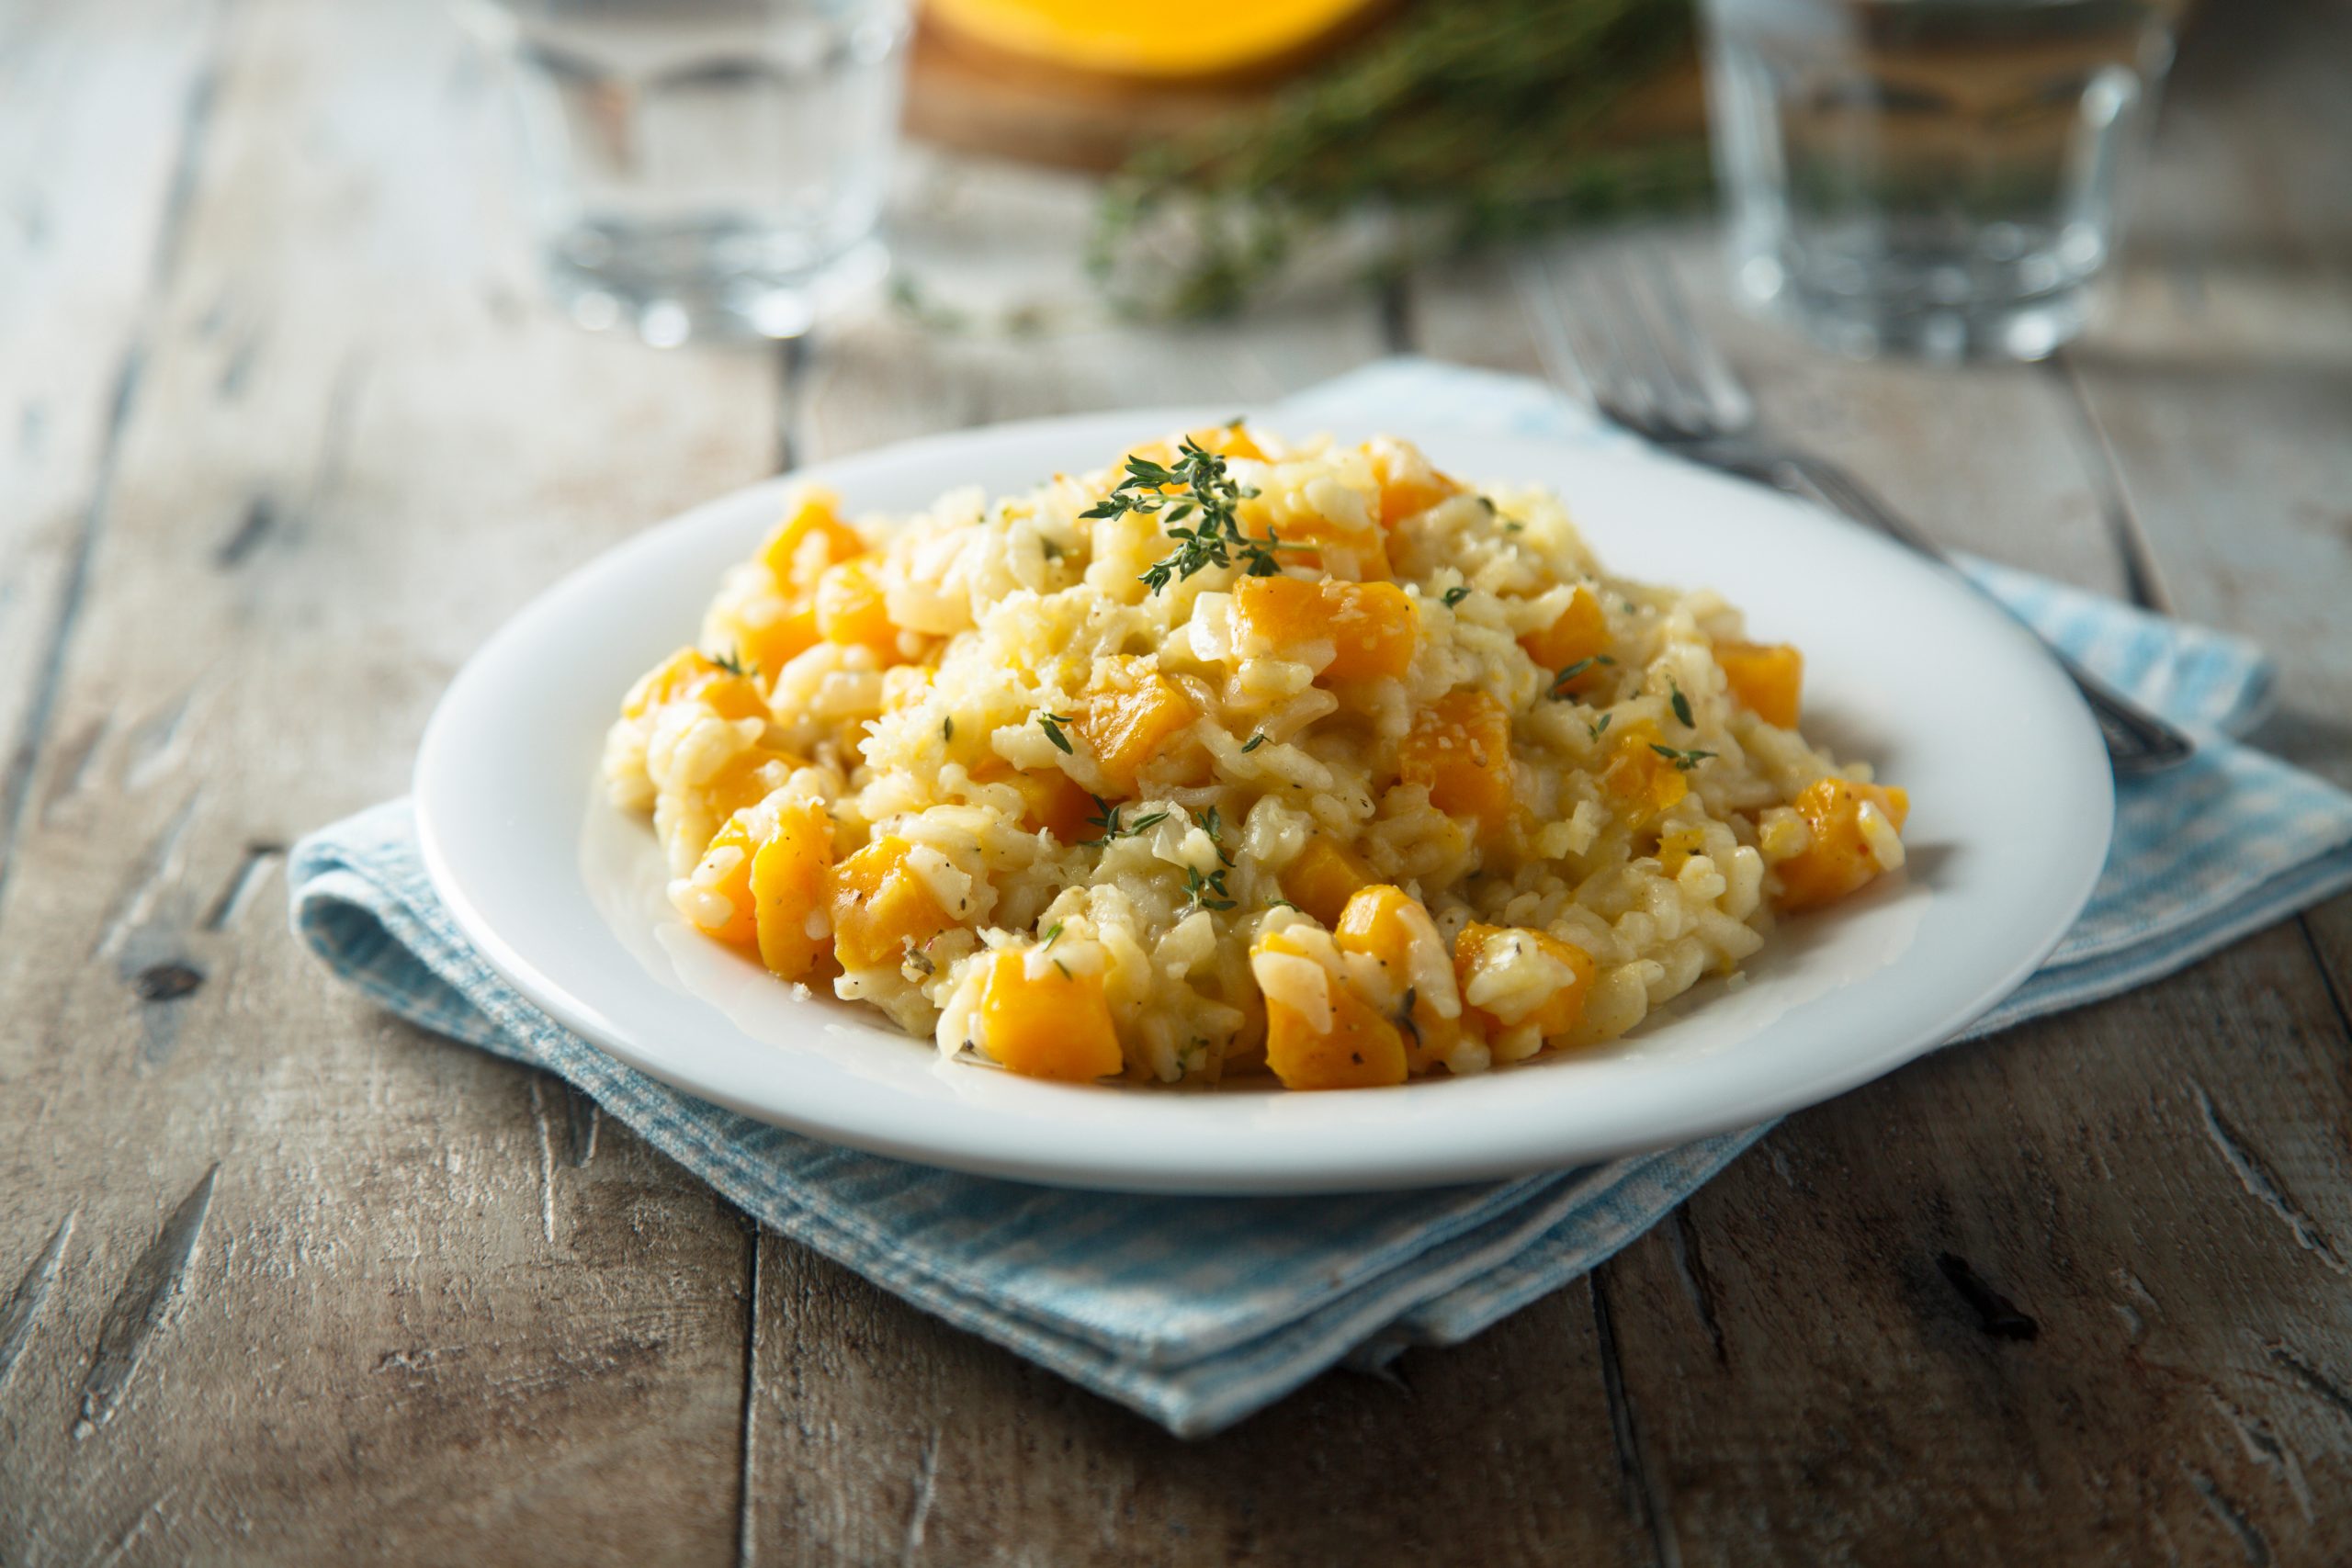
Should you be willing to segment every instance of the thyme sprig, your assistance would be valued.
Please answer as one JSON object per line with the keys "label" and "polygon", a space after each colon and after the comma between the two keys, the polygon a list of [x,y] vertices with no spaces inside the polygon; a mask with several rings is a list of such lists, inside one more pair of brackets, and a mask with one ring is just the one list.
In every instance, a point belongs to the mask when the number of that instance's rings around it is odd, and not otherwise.
{"label": "thyme sprig", "polygon": [[731,649],[724,655],[711,655],[711,662],[723,671],[737,677],[756,676],[758,670],[757,665],[742,660],[740,649]]}
{"label": "thyme sprig", "polygon": [[1120,839],[1135,836],[1155,826],[1169,816],[1166,810],[1148,813],[1123,825],[1121,819],[1122,806],[1108,802],[1098,796],[1090,795],[1097,808],[1097,815],[1088,819],[1089,824],[1102,829],[1101,835],[1094,839],[1080,841],[1080,847],[1105,847]]}
{"label": "thyme sprig", "polygon": [[1204,877],[1197,868],[1186,867],[1187,914],[1198,909],[1223,911],[1234,908],[1237,903],[1228,894],[1226,885],[1226,871],[1219,869]]}
{"label": "thyme sprig", "polygon": [[1576,694],[1568,689],[1577,679],[1598,665],[1614,665],[1617,661],[1609,655],[1598,655],[1579,660],[1566,666],[1556,673],[1546,694],[1555,700],[1569,700]]}
{"label": "thyme sprig", "polygon": [[1718,755],[1711,750],[1694,749],[1681,750],[1653,742],[1650,749],[1656,753],[1672,762],[1677,770],[1687,773],[1696,768],[1701,761]]}
{"label": "thyme sprig", "polygon": [[1051,713],[1042,713],[1037,716],[1038,724],[1051,743],[1065,754],[1074,754],[1074,749],[1062,727],[1077,722],[1071,716]]}
{"label": "thyme sprig", "polygon": [[1225,457],[1206,450],[1188,436],[1181,443],[1178,461],[1168,466],[1136,455],[1127,458],[1126,473],[1111,493],[1081,515],[1090,519],[1113,518],[1131,513],[1158,517],[1177,550],[1138,576],[1155,592],[1211,567],[1230,567],[1238,554],[1250,576],[1272,576],[1280,570],[1276,552],[1283,546],[1271,528],[1263,539],[1245,535],[1237,517],[1238,502],[1259,493],[1231,478]]}

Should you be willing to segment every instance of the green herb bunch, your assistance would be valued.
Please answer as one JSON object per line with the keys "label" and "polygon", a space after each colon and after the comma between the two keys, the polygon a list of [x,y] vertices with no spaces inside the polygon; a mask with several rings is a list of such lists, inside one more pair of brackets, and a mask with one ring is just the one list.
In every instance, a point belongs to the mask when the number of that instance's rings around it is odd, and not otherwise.
{"label": "green herb bunch", "polygon": [[1246,536],[1238,519],[1238,503],[1258,492],[1233,480],[1223,457],[1206,450],[1188,436],[1181,443],[1179,459],[1170,467],[1136,455],[1127,458],[1127,472],[1110,495],[1082,514],[1089,519],[1115,517],[1129,513],[1158,516],[1177,550],[1151,566],[1139,578],[1155,592],[1212,566],[1227,567],[1239,556],[1250,576],[1272,576],[1279,570],[1276,538]]}
{"label": "green herb bunch", "polygon": [[1690,8],[1685,0],[1425,0],[1331,63],[1258,108],[1138,154],[1113,183],[1099,217],[1089,265],[1116,303],[1140,315],[1192,317],[1231,313],[1280,275],[1306,241],[1366,210],[1397,219],[1374,265],[1397,271],[1427,254],[1525,236],[1578,220],[1690,201],[1708,185],[1703,142],[1694,138],[1652,146],[1611,145],[1600,131],[1625,92],[1690,49]]}

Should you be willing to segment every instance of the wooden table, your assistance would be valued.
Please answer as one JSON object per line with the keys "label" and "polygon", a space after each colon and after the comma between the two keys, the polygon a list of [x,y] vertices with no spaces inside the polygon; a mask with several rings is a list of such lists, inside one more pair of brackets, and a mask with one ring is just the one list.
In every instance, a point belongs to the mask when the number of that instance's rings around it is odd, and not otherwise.
{"label": "wooden table", "polygon": [[[787,352],[657,352],[568,328],[539,306],[513,220],[485,79],[433,5],[86,1],[17,7],[0,36],[0,1562],[2346,1562],[2352,1536],[2352,899],[2276,927],[2139,994],[1935,1058],[1792,1121],[1615,1261],[1460,1348],[1407,1355],[1394,1382],[1337,1372],[1220,1438],[1189,1444],[918,1313],[741,1217],[559,1086],[404,1027],[330,982],[284,931],[283,847],[306,829],[401,790],[429,705],[467,652],[551,577],[670,510],[796,462],[974,422],[1126,403],[1265,399],[1396,349],[1532,370],[1531,333],[1508,268],[1471,267],[1200,332],[1064,325],[1025,337],[938,334],[883,314]],[[2266,745],[2352,784],[2352,9],[2274,0],[2208,10],[2168,108],[2115,325],[2044,366],[1950,372],[1828,363],[1724,311],[1700,234],[1663,231],[1781,428],[1850,462],[1950,542],[2263,638],[2285,671]],[[910,183],[905,254],[919,276],[1055,295],[1089,197],[1064,180],[926,159]]]}

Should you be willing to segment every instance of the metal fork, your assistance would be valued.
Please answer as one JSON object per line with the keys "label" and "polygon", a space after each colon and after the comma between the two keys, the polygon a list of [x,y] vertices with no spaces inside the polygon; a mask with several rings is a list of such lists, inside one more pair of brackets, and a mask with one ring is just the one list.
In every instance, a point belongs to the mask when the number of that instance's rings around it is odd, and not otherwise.
{"label": "metal fork", "polygon": [[[1539,328],[1538,350],[1553,380],[1586,399],[1609,421],[1686,457],[1811,499],[1883,532],[1934,561],[1998,604],[1928,536],[1841,468],[1822,458],[1758,438],[1756,404],[1726,360],[1698,326],[1662,255],[1645,250],[1639,264],[1587,262],[1564,281],[1541,261],[1522,261],[1519,282]],[[2140,776],[2187,761],[2196,747],[2190,738],[2041,639],[2090,705],[2116,773]]]}

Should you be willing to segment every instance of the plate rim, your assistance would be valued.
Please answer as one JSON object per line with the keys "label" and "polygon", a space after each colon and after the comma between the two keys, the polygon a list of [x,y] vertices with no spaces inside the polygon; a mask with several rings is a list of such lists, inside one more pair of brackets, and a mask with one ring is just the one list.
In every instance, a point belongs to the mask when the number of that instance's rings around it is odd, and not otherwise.
{"label": "plate rim", "polygon": [[[865,1120],[800,1114],[679,1071],[639,1045],[632,1030],[572,992],[516,947],[479,906],[446,845],[435,802],[468,694],[585,584],[641,558],[660,558],[718,512],[730,514],[800,483],[855,483],[834,478],[875,466],[927,463],[990,444],[1037,438],[1067,439],[1072,446],[1117,427],[1114,440],[1215,419],[1193,408],[1145,408],[1013,421],[892,442],[747,484],[675,513],[575,564],[512,613],[463,664],[436,704],[419,747],[413,780],[419,848],[432,887],[481,959],[530,1003],[609,1056],[689,1095],[826,1143],[978,1175],[1083,1190],[1235,1195],[1379,1190],[1452,1184],[1565,1169],[1671,1146],[1761,1123],[1846,1093],[1928,1054],[2007,998],[2049,957],[2078,919],[2103,869],[2113,833],[2114,789],[2094,718],[2036,637],[1992,604],[1983,606],[1987,624],[2032,645],[2075,728],[2073,744],[2096,755],[2098,831],[2096,854],[2081,854],[2063,911],[1967,1002],[1888,1036],[1898,1043],[1849,1053],[1832,1066],[1789,1079],[1755,1097],[1655,1129],[1581,1142],[1574,1154],[1537,1153],[1518,1145],[1385,1157],[1307,1167],[1283,1161],[1206,1168],[1179,1156],[1125,1151],[1118,1169],[970,1134],[945,1144]],[[1643,445],[1600,447],[1516,433],[1447,429],[1438,424],[1424,438],[1543,448],[1590,461],[1656,471],[1672,482],[1752,488]],[[1960,593],[1930,565],[1894,544],[1768,491],[1752,490],[1754,500],[1781,506],[1865,547],[1877,547],[1938,593]],[[1441,1087],[1431,1084],[1383,1089],[1392,1096]],[[1050,1086],[1069,1092],[1094,1092],[1094,1086]],[[1278,405],[1263,412],[1270,422],[1287,417]],[[1169,1101],[1216,1098],[1178,1092]],[[987,1113],[974,1111],[967,1121],[983,1126]]]}

